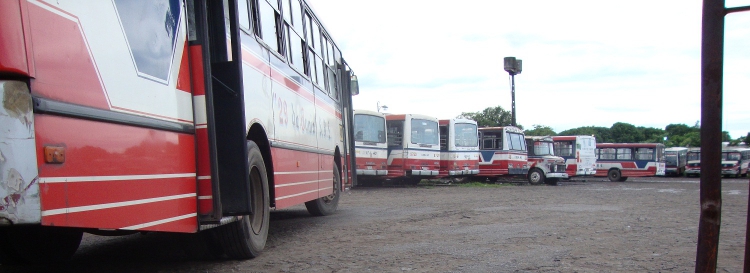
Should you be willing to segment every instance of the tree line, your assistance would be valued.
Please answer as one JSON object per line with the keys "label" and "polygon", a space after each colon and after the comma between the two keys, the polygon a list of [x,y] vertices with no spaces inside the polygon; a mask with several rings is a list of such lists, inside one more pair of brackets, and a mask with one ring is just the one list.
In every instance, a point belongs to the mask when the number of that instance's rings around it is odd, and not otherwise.
{"label": "tree line", "polygon": [[[616,122],[610,128],[599,126],[586,126],[565,130],[558,133],[547,125],[534,124],[532,129],[525,129],[525,135],[536,136],[575,135],[594,135],[598,143],[663,143],[668,147],[700,147],[700,123],[698,122],[691,126],[684,124],[669,124],[664,129],[640,126],[622,122]],[[486,127],[507,126],[511,125],[512,114],[500,106],[486,108],[478,112],[463,112],[457,118],[470,119],[476,121],[479,127]],[[735,145],[742,142],[750,145],[750,132],[745,136],[734,139],[733,140],[727,131],[722,131],[722,141]],[[520,124],[516,126],[524,130]]]}

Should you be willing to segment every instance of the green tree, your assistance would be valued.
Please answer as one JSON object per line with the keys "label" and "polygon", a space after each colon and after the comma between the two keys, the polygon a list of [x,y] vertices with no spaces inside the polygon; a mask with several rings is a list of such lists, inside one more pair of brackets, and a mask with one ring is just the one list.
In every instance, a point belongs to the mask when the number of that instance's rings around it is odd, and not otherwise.
{"label": "green tree", "polygon": [[610,129],[605,127],[589,126],[580,127],[566,130],[557,134],[562,136],[583,135],[588,135],[595,136],[598,143],[613,142],[610,132]]}
{"label": "green tree", "polygon": [[744,139],[743,141],[744,141],[746,145],[750,145],[750,132],[748,132],[748,133]]}
{"label": "green tree", "polygon": [[534,126],[533,124],[533,129],[524,131],[525,135],[534,136],[552,136],[556,135],[556,134],[552,128],[548,126],[535,124]]}
{"label": "green tree", "polygon": [[666,136],[666,132],[662,129],[650,127],[638,127],[638,129],[642,132],[643,138],[644,139],[640,141],[642,142],[651,143],[660,143],[664,142],[664,136]]}
{"label": "green tree", "polygon": [[[479,127],[488,127],[507,126],[511,125],[512,114],[508,111],[504,110],[500,105],[495,107],[489,107],[485,109],[480,112],[463,112],[456,118],[463,118],[470,119],[476,121]],[[518,128],[522,128],[519,124]]]}
{"label": "green tree", "polygon": [[633,125],[628,123],[618,122],[613,124],[610,130],[613,140],[613,142],[620,143],[635,143],[640,142],[643,138],[642,132],[641,132]]}

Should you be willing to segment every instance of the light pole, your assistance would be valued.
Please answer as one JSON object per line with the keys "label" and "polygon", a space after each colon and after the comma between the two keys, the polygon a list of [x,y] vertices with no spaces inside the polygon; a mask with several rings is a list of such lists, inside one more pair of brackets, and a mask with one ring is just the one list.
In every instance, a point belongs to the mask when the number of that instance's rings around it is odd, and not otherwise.
{"label": "light pole", "polygon": [[388,110],[388,106],[384,105],[381,106],[379,100],[377,103],[377,111],[380,112],[381,108],[383,111],[387,111]]}
{"label": "light pole", "polygon": [[510,74],[511,78],[511,84],[512,106],[512,120],[511,122],[512,126],[516,126],[516,120],[515,97],[515,89],[514,76],[521,73],[522,69],[522,60],[514,57],[504,57],[504,70]]}

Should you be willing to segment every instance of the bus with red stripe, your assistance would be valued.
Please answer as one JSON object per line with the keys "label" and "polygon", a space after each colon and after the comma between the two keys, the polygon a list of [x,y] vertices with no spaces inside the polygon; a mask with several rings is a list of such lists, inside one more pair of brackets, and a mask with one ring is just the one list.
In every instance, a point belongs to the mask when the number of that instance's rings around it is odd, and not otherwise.
{"label": "bus with red stripe", "polygon": [[511,126],[506,126],[502,127],[486,127],[478,129],[479,133],[480,144],[479,153],[480,151],[479,174],[476,176],[486,179],[497,179],[498,177],[511,175],[516,176],[524,176],[528,174],[529,168],[528,162],[527,147],[523,130],[517,127]]}
{"label": "bus with red stripe", "polygon": [[439,131],[437,118],[425,115],[417,114],[386,114],[386,121],[387,126],[388,158],[387,160],[388,170],[387,178],[398,182],[402,182],[408,184],[417,184],[423,179],[428,179],[437,177],[439,173],[440,161]]}
{"label": "bus with red stripe", "polygon": [[665,163],[665,146],[660,143],[596,143],[597,167],[596,177],[606,177],[613,182],[619,181],[620,182],[626,181],[628,177],[637,177],[664,176],[666,168]]}
{"label": "bus with red stripe", "polygon": [[386,124],[385,115],[379,112],[358,109],[354,109],[354,134],[356,165],[357,184],[361,185],[384,180],[388,173],[387,158]]}
{"label": "bus with red stripe", "polygon": [[596,162],[597,158],[595,153],[596,145],[596,140],[594,136],[582,135],[577,135],[575,136],[553,136],[555,155],[563,157],[565,159],[566,171],[569,177],[582,176],[593,176],[596,172]]}
{"label": "bus with red stripe", "polygon": [[750,164],[750,148],[729,147],[725,147],[722,152],[722,175],[725,177],[746,177],[748,173],[748,167]]}
{"label": "bus with red stripe", "polygon": [[70,258],[78,248],[83,232],[117,235],[145,232],[211,233],[211,248],[232,259],[256,258],[264,248],[268,233],[270,208],[280,209],[304,203],[313,215],[327,215],[336,211],[341,191],[351,186],[352,165],[346,160],[353,149],[351,96],[357,93],[356,80],[333,39],[304,0],[226,0],[92,1],[0,0],[0,94],[3,98],[0,123],[0,264],[57,262]]}
{"label": "bus with red stripe", "polygon": [[552,185],[556,185],[560,179],[567,179],[568,175],[566,172],[565,160],[561,157],[555,155],[553,139],[548,136],[525,136],[528,154],[529,172],[527,176],[528,182],[532,185],[548,184]]}
{"label": "bus with red stripe", "polygon": [[469,119],[444,119],[439,120],[440,140],[440,163],[439,178],[444,178],[459,181],[464,180],[469,176],[475,175],[479,173],[479,148],[478,139],[477,122]]}

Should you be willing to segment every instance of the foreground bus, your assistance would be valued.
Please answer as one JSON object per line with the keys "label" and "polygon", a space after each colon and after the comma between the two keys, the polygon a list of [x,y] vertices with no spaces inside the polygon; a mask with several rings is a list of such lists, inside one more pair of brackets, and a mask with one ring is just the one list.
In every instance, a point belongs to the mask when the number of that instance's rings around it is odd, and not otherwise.
{"label": "foreground bus", "polygon": [[0,264],[57,262],[69,258],[78,248],[83,232],[117,235],[145,232],[211,233],[209,247],[237,260],[259,256],[267,240],[270,207],[278,209],[303,204],[314,215],[332,214],[337,208],[340,192],[350,185],[348,158],[351,147],[351,95],[356,92],[352,76],[338,48],[304,0],[278,1],[254,0],[70,1],[0,0],[0,95],[3,99],[0,117]]}
{"label": "foreground bus", "polygon": [[554,150],[553,138],[546,136],[525,136],[528,154],[529,170],[527,177],[529,183],[533,185],[537,185],[545,183],[555,185],[561,179],[567,179],[565,160],[561,157],[555,155]]}
{"label": "foreground bus", "polygon": [[440,161],[439,178],[445,178],[457,181],[464,180],[467,176],[479,174],[479,169],[478,134],[476,121],[465,119],[447,119],[443,120],[439,120],[440,140]]}
{"label": "foreground bus", "polygon": [[670,176],[683,176],[687,165],[687,158],[688,148],[682,147],[671,147],[665,149],[665,164],[666,166],[665,175]]}
{"label": "foreground bus", "polygon": [[553,136],[555,155],[563,157],[565,159],[566,167],[566,172],[569,177],[580,176],[593,176],[596,172],[596,140],[594,136],[580,135],[575,136]]}
{"label": "foreground bus", "polygon": [[388,150],[388,172],[387,177],[396,181],[411,184],[417,184],[423,179],[435,178],[439,175],[440,157],[440,153],[438,119],[430,116],[415,114],[386,115]]}
{"label": "foreground bus", "polygon": [[750,149],[746,148],[725,148],[722,152],[722,175],[725,177],[732,177],[747,176],[748,170],[748,166],[750,162]]}
{"label": "foreground bus", "polygon": [[700,148],[693,148],[688,151],[687,156],[687,161],[686,165],[685,174],[687,177],[700,176],[700,158],[701,154],[700,152]]}
{"label": "foreground bus", "polygon": [[664,145],[659,143],[596,143],[597,167],[597,171],[595,176],[606,177],[612,182],[619,181],[626,181],[628,177],[664,176],[665,172]]}
{"label": "foreground bus", "polygon": [[386,124],[385,115],[379,112],[364,110],[354,110],[354,134],[356,165],[357,184],[362,185],[375,181],[382,180],[388,175],[387,165],[387,155]]}
{"label": "foreground bus", "polygon": [[503,127],[491,127],[479,128],[480,150],[479,174],[476,176],[488,179],[496,179],[502,176],[512,175],[517,176],[524,176],[528,174],[529,168],[527,160],[527,149],[523,131],[517,127],[509,126]]}

